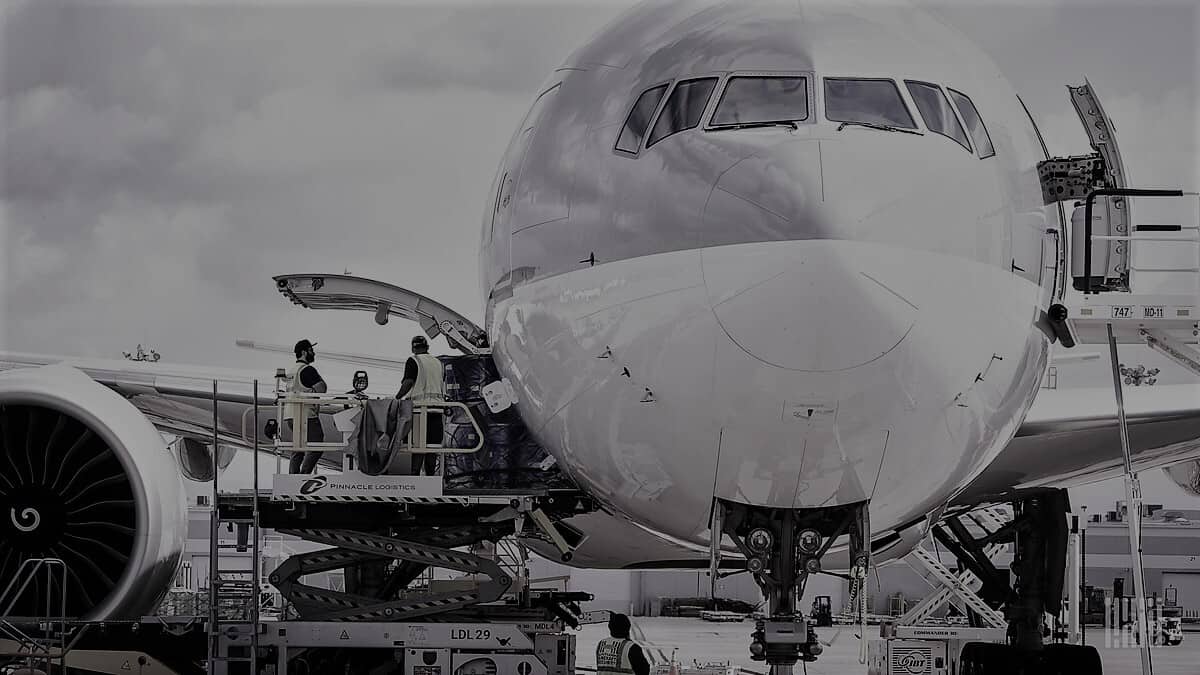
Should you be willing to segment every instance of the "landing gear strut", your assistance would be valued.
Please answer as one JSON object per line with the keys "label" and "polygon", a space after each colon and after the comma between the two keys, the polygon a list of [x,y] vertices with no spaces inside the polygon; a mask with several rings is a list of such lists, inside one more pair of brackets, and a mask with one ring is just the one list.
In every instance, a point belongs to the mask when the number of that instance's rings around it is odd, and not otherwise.
{"label": "landing gear strut", "polygon": [[837,538],[844,534],[849,535],[853,568],[851,572],[852,595],[861,596],[861,584],[869,564],[869,527],[866,503],[837,508],[809,509],[764,508],[719,500],[715,508],[721,509],[721,531],[732,538],[747,561],[747,567],[767,599],[767,617],[757,623],[750,648],[752,660],[767,662],[771,675],[790,675],[796,662],[813,662],[823,651],[814,631],[797,608],[799,598],[803,593],[808,577],[821,571],[821,559]]}

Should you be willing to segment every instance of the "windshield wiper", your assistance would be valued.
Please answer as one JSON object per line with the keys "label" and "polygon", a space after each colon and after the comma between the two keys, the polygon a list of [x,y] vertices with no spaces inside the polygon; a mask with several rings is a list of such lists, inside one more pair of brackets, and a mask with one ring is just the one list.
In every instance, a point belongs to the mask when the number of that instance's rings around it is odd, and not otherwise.
{"label": "windshield wiper", "polygon": [[763,121],[718,125],[709,127],[710,130],[742,129],[781,126],[789,128],[793,130],[798,130],[798,125],[795,121],[787,120],[776,120],[774,121]]}
{"label": "windshield wiper", "polygon": [[916,130],[884,124],[861,121],[843,121],[837,128],[838,132],[842,130],[847,126],[860,126],[868,128],[892,132],[900,132],[918,135],[924,135]]}

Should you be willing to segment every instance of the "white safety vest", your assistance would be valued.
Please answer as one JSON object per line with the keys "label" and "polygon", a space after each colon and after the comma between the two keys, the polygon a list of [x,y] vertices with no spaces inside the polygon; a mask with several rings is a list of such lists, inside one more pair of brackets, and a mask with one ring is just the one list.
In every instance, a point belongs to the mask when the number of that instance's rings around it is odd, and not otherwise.
{"label": "white safety vest", "polygon": [[[288,373],[288,389],[289,393],[314,393],[314,389],[304,386],[301,381],[300,376],[304,368],[311,365],[300,361],[297,361]],[[294,419],[299,408],[299,404],[290,404],[285,407],[284,420],[290,420]],[[316,405],[308,405],[306,413],[306,417],[313,418],[317,418],[319,413]]]}
{"label": "white safety vest", "polygon": [[443,402],[445,398],[443,371],[443,364],[435,357],[428,354],[414,354],[413,356],[418,366],[418,373],[412,388],[404,398],[418,405],[434,402]]}
{"label": "white safety vest", "polygon": [[634,644],[632,640],[620,638],[606,638],[598,643],[596,655],[596,675],[630,675],[634,673],[630,658],[630,652]]}

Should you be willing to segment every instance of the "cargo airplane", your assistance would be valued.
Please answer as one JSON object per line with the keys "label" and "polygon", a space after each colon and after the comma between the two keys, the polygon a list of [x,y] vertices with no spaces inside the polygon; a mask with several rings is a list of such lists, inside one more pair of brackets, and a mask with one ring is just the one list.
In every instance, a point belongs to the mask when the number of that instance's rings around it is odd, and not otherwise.
{"label": "cargo airplane", "polygon": [[[1036,124],[1011,85],[979,48],[934,16],[896,3],[680,2],[642,4],[613,21],[551,73],[514,133],[486,199],[479,255],[485,334],[497,369],[511,386],[519,416],[575,483],[604,506],[569,522],[587,537],[573,553],[574,565],[632,569],[735,566],[755,572],[774,619],[790,619],[809,574],[837,570],[859,584],[871,565],[908,554],[932,525],[981,504],[1009,502],[1038,535],[1039,569],[1063,568],[1065,487],[1119,475],[1121,457],[1111,391],[1039,391],[1056,334],[1047,328],[1047,310],[1064,296],[1067,226],[1059,206],[1045,203],[1037,165],[1048,158]],[[89,595],[79,613],[102,618],[143,613],[168,582],[180,553],[179,469],[153,428],[205,440],[204,387],[191,391],[170,376],[203,374],[166,363],[140,364],[8,354],[0,381],[5,456],[0,484],[0,567],[32,552],[21,537],[88,552],[105,526],[120,540],[123,562],[85,573],[109,581],[108,592]],[[1136,469],[1166,467],[1195,494],[1200,453],[1200,388],[1162,385],[1129,396]],[[1038,651],[1041,615],[1061,602],[1062,577],[1025,570],[1009,593],[1011,645],[1000,649]],[[28,456],[57,445],[72,457],[75,490],[120,491],[92,505],[85,523],[77,510],[48,506],[55,494]],[[781,674],[820,649],[812,638],[761,646],[757,654]],[[1045,661],[1089,667],[1088,648],[1064,648]],[[230,399],[219,412],[235,421],[245,403]],[[63,434],[94,431],[86,443]]]}

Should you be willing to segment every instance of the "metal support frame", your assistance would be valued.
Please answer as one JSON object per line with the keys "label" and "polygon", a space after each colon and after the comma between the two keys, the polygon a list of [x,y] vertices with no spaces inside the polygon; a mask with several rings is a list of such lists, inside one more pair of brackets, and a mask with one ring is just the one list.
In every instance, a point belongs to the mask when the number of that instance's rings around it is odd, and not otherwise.
{"label": "metal support frame", "polygon": [[1129,536],[1137,617],[1136,626],[1140,646],[1141,668],[1143,675],[1152,675],[1153,669],[1147,620],[1147,610],[1142,561],[1141,530],[1142,508],[1142,496],[1139,478],[1133,468],[1119,363],[1117,344],[1111,323],[1107,326],[1114,390],[1118,411],[1118,419],[1124,466],[1124,481],[1128,510]]}
{"label": "metal support frame", "polygon": [[[986,604],[976,593],[976,589],[969,584],[969,580],[977,582],[979,578],[967,571],[956,575],[943,565],[924,548],[918,547],[909,556],[932,574],[935,579],[941,583],[942,588],[927,598],[941,599],[941,603],[948,601],[951,594],[981,618],[986,626],[992,628],[1003,628],[1005,624],[1004,616]],[[907,614],[898,621],[898,625],[911,625],[917,623],[915,619],[931,609],[932,604],[928,606],[923,603],[917,607],[921,610],[914,616]]]}
{"label": "metal support frame", "polygon": [[[928,556],[925,550],[918,548],[911,554],[916,564],[908,563],[918,574],[922,571],[919,567],[930,573],[940,585],[938,589],[924,598],[896,621],[898,626],[918,625],[930,618],[944,605],[957,599],[965,607],[970,607],[984,622],[996,627],[1003,627],[1003,616],[985,603],[978,595],[983,585],[982,578],[968,568],[956,574],[952,573],[936,559]],[[988,534],[999,532],[1005,525],[1005,521],[989,507],[967,514]],[[983,556],[989,563],[1007,548],[1003,543],[987,543],[982,546]],[[962,593],[968,593],[979,601],[987,611],[980,611],[971,600],[962,598]],[[940,570],[932,569],[928,562],[936,563]]]}
{"label": "metal support frame", "polygon": [[1083,644],[1081,612],[1080,604],[1083,597],[1083,571],[1081,560],[1082,531],[1085,527],[1084,523],[1086,512],[1082,515],[1072,515],[1068,547],[1067,568],[1068,572],[1067,589],[1068,593],[1067,604],[1067,620],[1066,639],[1073,644]]}
{"label": "metal support frame", "polygon": [[[229,671],[228,663],[246,663],[250,673],[258,673],[258,638],[261,628],[260,605],[261,600],[259,510],[260,479],[258,433],[253,434],[252,453],[253,506],[248,516],[224,518],[219,506],[221,469],[216,464],[218,446],[218,380],[212,380],[213,409],[213,459],[212,512],[210,516],[209,572],[207,635],[207,675],[223,675]],[[230,545],[222,545],[218,536],[221,524],[230,524],[238,529],[238,543],[231,545],[240,551],[250,550],[250,569],[225,569],[221,567],[220,553]],[[250,648],[247,656],[231,656],[220,651],[221,640],[231,634],[243,634],[248,636]],[[242,601],[238,617],[231,619],[223,617],[222,600]],[[255,430],[259,429],[259,407],[256,402],[252,410]],[[259,383],[256,378],[253,382],[253,400],[257,402]],[[225,577],[250,575],[250,581]]]}
{"label": "metal support frame", "polygon": [[[300,607],[309,607],[311,618],[323,620],[396,621],[461,610],[474,605],[496,601],[509,587],[513,579],[492,560],[452,549],[499,535],[500,526],[454,529],[428,538],[429,543],[341,530],[281,530],[286,534],[336,547],[291,557],[272,573],[270,579],[283,595]],[[399,599],[379,598],[325,590],[299,583],[299,578],[307,574],[391,559],[484,576],[473,589],[412,595]]]}
{"label": "metal support frame", "polygon": [[[61,673],[65,671],[65,659],[68,651],[66,605],[67,588],[66,583],[67,568],[63,560],[56,558],[32,558],[24,560],[0,595],[0,617],[10,616],[16,604],[24,595],[29,586],[36,581],[40,572],[45,572],[45,595],[44,614],[34,618],[35,631],[44,631],[46,636],[36,637],[20,629],[11,620],[0,618],[0,637],[7,637],[15,641],[19,647],[16,653],[0,653],[0,657],[12,656],[25,658],[27,668],[33,670],[35,663],[43,663],[49,673],[56,656]],[[58,573],[58,586],[61,590],[57,616],[54,612],[53,593],[56,569]]]}
{"label": "metal support frame", "polygon": [[964,568],[979,580],[979,595],[990,605],[998,607],[1005,601],[1010,591],[1007,572],[1001,572],[992,564],[990,551],[984,547],[991,544],[1010,543],[1015,540],[1015,525],[1011,524],[989,534],[981,541],[976,540],[958,521],[957,517],[948,517],[944,526],[935,526],[931,532],[935,540],[949,551]]}
{"label": "metal support frame", "polygon": [[[1163,355],[1194,374],[1200,377],[1200,352],[1162,331],[1143,327],[1139,329],[1139,333],[1151,349]],[[1193,337],[1200,333],[1197,329],[1193,329]]]}

